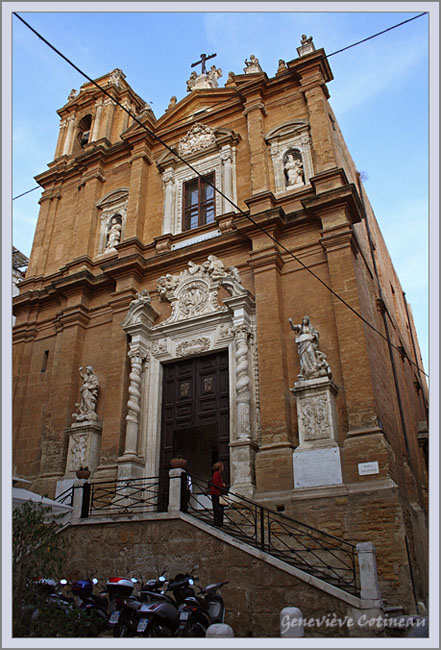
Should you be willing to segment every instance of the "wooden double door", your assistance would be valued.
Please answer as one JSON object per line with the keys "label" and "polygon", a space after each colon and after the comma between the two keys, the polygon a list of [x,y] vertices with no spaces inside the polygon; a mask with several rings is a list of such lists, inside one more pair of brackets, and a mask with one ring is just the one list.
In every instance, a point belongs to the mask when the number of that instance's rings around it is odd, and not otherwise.
{"label": "wooden double door", "polygon": [[165,509],[168,492],[168,473],[171,457],[180,454],[189,461],[187,467],[189,473],[203,480],[209,480],[212,472],[212,465],[220,459],[225,465],[224,478],[229,484],[229,384],[228,351],[224,350],[213,354],[171,362],[163,365],[163,386],[160,469],[161,497],[161,509]]}

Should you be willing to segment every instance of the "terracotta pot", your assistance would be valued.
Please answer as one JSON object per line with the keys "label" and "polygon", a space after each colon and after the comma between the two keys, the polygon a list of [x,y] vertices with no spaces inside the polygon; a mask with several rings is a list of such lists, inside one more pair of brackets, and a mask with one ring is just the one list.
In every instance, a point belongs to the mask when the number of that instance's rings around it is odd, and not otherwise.
{"label": "terracotta pot", "polygon": [[187,459],[181,458],[173,458],[170,460],[170,464],[171,468],[180,468],[185,469],[187,465]]}
{"label": "terracotta pot", "polygon": [[90,476],[90,471],[85,469],[81,470],[77,470],[76,472],[76,475],[78,479],[88,479]]}

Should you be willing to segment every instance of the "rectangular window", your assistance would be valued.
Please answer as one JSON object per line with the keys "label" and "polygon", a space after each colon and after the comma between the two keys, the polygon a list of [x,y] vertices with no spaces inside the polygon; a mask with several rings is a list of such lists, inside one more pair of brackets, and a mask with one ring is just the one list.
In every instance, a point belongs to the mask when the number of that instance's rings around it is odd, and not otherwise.
{"label": "rectangular window", "polygon": [[199,177],[184,184],[184,205],[183,230],[190,230],[214,222],[215,213],[214,192],[214,188],[207,183],[214,185],[214,172],[202,178]]}
{"label": "rectangular window", "polygon": [[46,351],[44,351],[42,363],[41,372],[46,372],[48,360],[49,352],[47,349]]}

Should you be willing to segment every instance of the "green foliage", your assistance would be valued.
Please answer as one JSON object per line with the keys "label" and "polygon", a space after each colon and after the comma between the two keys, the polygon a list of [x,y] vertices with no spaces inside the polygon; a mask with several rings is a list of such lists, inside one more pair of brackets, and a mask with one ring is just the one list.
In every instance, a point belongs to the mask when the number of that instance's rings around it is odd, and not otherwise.
{"label": "green foliage", "polygon": [[96,636],[98,628],[93,619],[93,612],[89,615],[73,605],[62,609],[48,597],[49,591],[45,593],[41,586],[33,582],[37,578],[51,578],[58,580],[62,575],[62,570],[66,560],[65,544],[58,534],[61,526],[54,516],[50,507],[44,507],[40,503],[28,502],[13,511],[13,637],[58,637]]}

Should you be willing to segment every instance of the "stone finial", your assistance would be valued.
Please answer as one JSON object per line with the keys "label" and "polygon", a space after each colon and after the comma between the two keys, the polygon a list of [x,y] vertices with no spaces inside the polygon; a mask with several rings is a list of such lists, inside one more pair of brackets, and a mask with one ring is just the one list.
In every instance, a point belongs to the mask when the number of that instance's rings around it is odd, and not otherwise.
{"label": "stone finial", "polygon": [[234,72],[230,71],[228,75],[228,78],[226,84],[225,82],[225,86],[228,86],[235,85],[235,76]]}
{"label": "stone finial", "polygon": [[246,74],[255,73],[259,73],[263,72],[258,59],[254,54],[250,54],[250,60],[245,59],[246,68],[243,69]]}
{"label": "stone finial", "polygon": [[126,76],[121,69],[114,69],[110,74],[110,75],[108,79],[108,83],[110,83],[116,86],[116,87],[120,87],[121,79],[125,79]]}
{"label": "stone finial", "polygon": [[68,96],[67,101],[69,102],[73,100],[76,97],[77,91],[76,89],[72,89]]}
{"label": "stone finial", "polygon": [[177,98],[176,96],[172,96],[170,100],[169,104],[166,110],[166,112],[167,112],[171,110],[176,106],[177,102]]}
{"label": "stone finial", "polygon": [[279,74],[283,72],[287,69],[287,66],[285,61],[281,59],[279,59],[279,63],[277,71],[276,75],[277,74]]}
{"label": "stone finial", "polygon": [[300,373],[298,376],[299,381],[303,381],[323,377],[327,377],[331,379],[332,373],[327,360],[326,354],[319,350],[319,333],[312,325],[308,316],[304,316],[301,324],[294,324],[290,318],[288,319],[292,330],[296,332],[296,337],[295,341],[298,347],[298,351],[300,362]]}
{"label": "stone finial", "polygon": [[312,36],[308,37],[304,34],[303,34],[301,39],[301,43],[300,47],[296,48],[299,56],[300,57],[307,55],[315,51],[315,47],[313,43]]}

